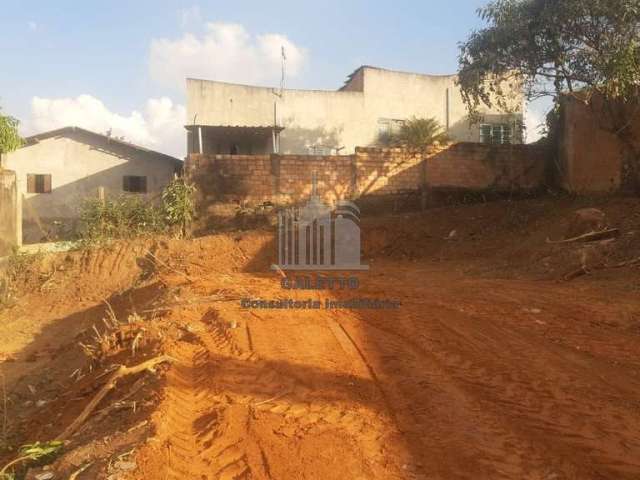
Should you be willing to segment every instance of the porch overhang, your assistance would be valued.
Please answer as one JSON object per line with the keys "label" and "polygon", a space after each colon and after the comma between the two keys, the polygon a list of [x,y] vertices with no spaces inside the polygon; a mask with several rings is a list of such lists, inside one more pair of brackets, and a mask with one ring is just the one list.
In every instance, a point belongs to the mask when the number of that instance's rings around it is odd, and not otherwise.
{"label": "porch overhang", "polygon": [[209,133],[222,135],[229,134],[238,134],[262,136],[272,134],[274,131],[278,133],[285,129],[281,126],[249,126],[233,125],[235,126],[227,125],[188,125],[184,127],[190,131],[196,131],[200,129]]}

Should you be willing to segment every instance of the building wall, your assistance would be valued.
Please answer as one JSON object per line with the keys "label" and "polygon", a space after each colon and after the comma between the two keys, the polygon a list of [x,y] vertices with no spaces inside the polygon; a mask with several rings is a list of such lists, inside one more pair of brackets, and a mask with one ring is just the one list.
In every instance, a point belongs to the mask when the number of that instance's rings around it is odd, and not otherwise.
{"label": "building wall", "polygon": [[[103,187],[106,195],[116,196],[123,193],[123,175],[147,176],[147,198],[157,197],[161,190],[173,177],[176,165],[150,152],[138,151],[107,140],[100,141],[93,136],[78,131],[57,137],[46,138],[6,155],[4,165],[16,172],[18,193],[22,198],[24,243],[44,241],[47,232],[67,233],[71,231],[79,214],[79,207],[87,197],[97,197],[98,187]],[[52,193],[27,193],[27,174],[51,174]]]}
{"label": "building wall", "polygon": [[[606,129],[606,116],[604,112],[599,112],[598,101],[594,100],[595,106],[591,107],[571,97],[564,97],[562,101],[561,128],[559,151],[561,184],[564,189],[578,193],[607,193],[619,190],[622,182],[625,149],[618,137]],[[635,139],[636,150],[640,151],[640,116],[636,116],[636,120],[630,123],[631,137]]]}
{"label": "building wall", "polygon": [[424,153],[414,153],[399,149],[357,148],[355,154],[346,156],[268,155],[190,155],[185,166],[186,173],[198,188],[198,210],[200,218],[204,219],[220,204],[255,206],[266,202],[277,205],[298,203],[308,198],[312,187],[311,175],[316,172],[319,192],[327,203],[333,204],[342,199],[350,200],[407,194],[434,189],[507,192],[535,190],[545,183],[545,167],[550,153],[545,147],[529,145],[493,145],[461,143],[431,149]]}
{"label": "building wall", "polygon": [[[196,125],[241,126],[264,127],[276,124],[285,128],[280,137],[280,154],[307,154],[310,146],[333,147],[332,153],[351,154],[358,145],[374,145],[378,139],[381,120],[404,120],[414,117],[434,117],[444,126],[449,126],[449,133],[454,141],[478,142],[480,138],[478,126],[470,126],[455,75],[435,76],[397,72],[363,66],[340,91],[305,90],[285,90],[281,92],[277,89],[239,85],[203,80],[187,79],[187,116]],[[521,120],[522,95],[514,92],[513,107],[517,113],[513,115],[504,115],[496,110],[485,109],[486,121],[493,123],[511,123]],[[205,140],[204,153],[215,153]],[[268,141],[263,151],[253,153],[271,153]]]}
{"label": "building wall", "polygon": [[18,236],[19,228],[17,222],[18,218],[18,201],[16,185],[16,177],[15,172],[0,169],[0,257],[10,254],[13,247],[20,245]]}

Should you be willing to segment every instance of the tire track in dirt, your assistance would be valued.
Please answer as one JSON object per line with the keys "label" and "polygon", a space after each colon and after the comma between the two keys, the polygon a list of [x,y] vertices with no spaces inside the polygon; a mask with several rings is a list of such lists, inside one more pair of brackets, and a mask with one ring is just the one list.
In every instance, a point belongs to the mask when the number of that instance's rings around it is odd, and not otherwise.
{"label": "tire track in dirt", "polygon": [[200,459],[199,455],[195,455],[200,449],[194,424],[209,405],[206,386],[208,354],[207,350],[196,342],[191,343],[179,342],[169,353],[178,361],[170,370],[167,376],[167,384],[165,392],[165,406],[163,410],[167,412],[166,419],[160,424],[164,427],[159,433],[161,437],[166,437],[165,443],[167,450],[166,478],[170,479],[199,478],[201,474],[207,467]]}
{"label": "tire track in dirt", "polygon": [[[628,418],[628,407],[622,401],[633,389],[633,384],[614,384],[597,374],[597,364],[586,357],[579,359],[567,354],[565,349],[554,344],[546,345],[517,328],[503,329],[496,321],[482,321],[482,335],[489,343],[484,345],[485,350],[499,338],[501,348],[495,351],[489,364],[486,358],[476,357],[482,364],[473,363],[463,359],[471,356],[463,351],[452,355],[436,346],[433,351],[461,385],[473,388],[475,397],[489,409],[499,409],[499,414],[509,420],[513,428],[532,439],[547,458],[558,457],[554,453],[570,447],[581,468],[588,467],[608,476],[619,475],[628,470],[637,470],[640,466],[629,453],[633,450],[640,453],[639,419]],[[505,362],[494,363],[501,356],[522,359],[527,368],[517,368]],[[478,340],[473,329],[467,328],[466,342],[470,346]],[[458,337],[464,336],[455,321],[445,327]],[[477,318],[465,315],[465,324],[479,323]],[[599,393],[603,388],[609,392],[605,400]],[[589,386],[579,380],[590,377]],[[594,392],[592,384],[601,385]],[[613,402],[617,393],[619,401]],[[627,422],[621,421],[626,416]]]}
{"label": "tire track in dirt", "polygon": [[[279,359],[283,359],[288,366],[283,372],[277,365],[274,375],[281,380],[287,380],[286,394],[261,402],[253,407],[258,411],[283,416],[286,422],[275,430],[280,434],[302,438],[332,432],[341,432],[358,442],[360,450],[370,464],[389,472],[401,469],[402,463],[407,467],[410,460],[403,451],[401,435],[394,422],[391,409],[387,405],[383,391],[377,384],[365,359],[343,329],[330,315],[316,312],[314,316],[304,320],[257,317],[258,321],[252,322],[252,344],[270,360],[263,360],[256,354],[255,359],[271,367],[279,364]],[[277,321],[279,332],[287,332],[285,337],[272,336],[268,325],[275,325]],[[421,478],[406,470],[401,472],[404,479]],[[291,362],[300,366],[303,372],[310,370],[308,374],[298,372],[296,368],[291,368]],[[394,450],[396,456],[388,454],[388,450]],[[380,478],[372,476],[365,478]]]}
{"label": "tire track in dirt", "polygon": [[[435,443],[465,443],[469,449],[477,449],[475,461],[491,469],[491,477],[544,478],[561,473],[589,478],[595,473],[590,467],[595,467],[601,475],[616,476],[639,468],[630,459],[628,449],[611,449],[603,438],[615,433],[605,426],[621,422],[600,420],[598,403],[586,397],[580,398],[565,391],[572,378],[566,366],[556,365],[551,371],[564,375],[566,385],[532,375],[528,370],[509,368],[509,364],[495,363],[496,358],[506,353],[501,351],[489,356],[492,365],[473,363],[467,359],[479,356],[449,348],[462,338],[467,349],[490,352],[486,344],[478,343],[478,338],[500,338],[503,349],[513,358],[531,358],[530,367],[550,365],[543,349],[532,350],[534,346],[514,332],[505,332],[490,324],[484,324],[474,346],[468,331],[462,332],[434,320],[429,329],[441,328],[436,340],[423,345],[424,336],[417,332],[409,338],[398,325],[393,329],[380,325],[380,321],[359,319],[366,324],[368,348],[384,362],[384,370],[394,373],[386,377],[395,390],[412,392],[412,402],[424,407],[406,406],[411,413],[405,420],[423,427],[430,424],[430,416],[444,418],[454,410],[457,421],[471,420],[475,434],[465,437],[463,425],[446,428],[446,422],[439,426],[456,433],[449,438],[435,438]],[[430,399],[425,395],[413,393],[410,385],[404,386],[402,378],[410,378],[450,403],[427,409]],[[582,460],[568,463],[559,452],[565,450],[569,444],[574,456],[579,450]],[[410,371],[412,355],[422,367],[422,372]],[[620,425],[621,433],[629,439],[634,437],[628,426]],[[451,345],[445,340],[451,335]]]}
{"label": "tire track in dirt", "polygon": [[[428,478],[467,478],[469,465],[473,465],[480,478],[545,478],[544,474],[550,473],[543,460],[526,440],[520,438],[497,418],[485,411],[453,379],[431,356],[427,357],[407,342],[386,329],[377,334],[368,327],[367,344],[359,347],[365,356],[380,359],[376,362],[369,360],[390,400],[400,427],[404,432],[409,444],[414,445],[415,463],[423,468]],[[538,473],[530,476],[532,470]]]}

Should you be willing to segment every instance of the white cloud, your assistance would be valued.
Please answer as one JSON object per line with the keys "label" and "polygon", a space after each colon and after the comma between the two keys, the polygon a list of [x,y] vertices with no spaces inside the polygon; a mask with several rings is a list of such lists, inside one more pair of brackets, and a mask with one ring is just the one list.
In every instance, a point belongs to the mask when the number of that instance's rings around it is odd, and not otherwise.
{"label": "white cloud", "polygon": [[184,129],[186,112],[183,105],[176,104],[170,99],[166,97],[148,100],[143,113],[134,110],[124,115],[113,112],[100,100],[90,95],[81,95],[75,98],[59,98],[53,99],[34,97],[31,102],[31,119],[25,124],[30,134],[68,126],[77,126],[100,133],[105,133],[110,129],[113,136],[123,137],[130,142],[182,158],[185,154],[186,134]]}
{"label": "white cloud", "polygon": [[284,46],[287,59],[286,66],[287,76],[294,76],[299,73],[305,61],[307,54],[304,48],[299,47],[283,35],[271,33],[260,35],[251,35],[242,25],[229,23],[207,23],[204,34],[200,36],[192,33],[185,33],[181,38],[175,39],[160,38],[151,41],[149,64],[151,77],[160,84],[183,91],[186,77],[241,83],[279,85],[281,73],[281,50]]}
{"label": "white cloud", "polygon": [[38,30],[38,24],[34,21],[29,21],[27,24],[27,26],[30,31],[34,31]]}

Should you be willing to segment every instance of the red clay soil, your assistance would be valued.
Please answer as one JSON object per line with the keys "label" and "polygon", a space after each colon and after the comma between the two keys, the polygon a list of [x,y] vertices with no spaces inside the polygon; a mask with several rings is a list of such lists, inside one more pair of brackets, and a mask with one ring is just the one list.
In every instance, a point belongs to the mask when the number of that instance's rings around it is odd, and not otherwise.
{"label": "red clay soil", "polygon": [[[109,363],[133,364],[164,352],[177,361],[147,377],[148,383],[137,396],[140,407],[92,417],[51,469],[62,479],[93,461],[76,479],[253,479],[640,479],[640,276],[636,267],[598,270],[569,282],[558,279],[575,267],[572,252],[579,247],[545,244],[546,237],[561,238],[571,212],[582,205],[576,201],[538,200],[525,202],[442,208],[422,214],[364,221],[365,251],[371,270],[358,273],[360,289],[339,291],[282,290],[279,275],[268,270],[273,258],[273,237],[267,232],[212,236],[190,241],[166,241],[123,249],[118,260],[130,278],[110,284],[105,272],[72,267],[60,276],[60,287],[29,294],[0,314],[0,321],[12,320],[11,328],[25,333],[11,344],[5,331],[2,347],[14,361],[2,363],[14,401],[9,412],[16,412],[29,393],[24,387],[35,379],[59,384],[52,391],[74,392],[50,407],[24,407],[21,428],[10,428],[14,443],[53,438],[75,417],[101,385],[100,374]],[[76,336],[105,314],[102,297],[112,298],[118,317],[137,312],[148,340],[141,352],[131,355],[127,346],[101,362],[79,383],[67,377],[83,363]],[[398,310],[245,310],[239,299],[339,300],[355,297],[399,300],[402,304]],[[640,254],[640,242],[627,210],[638,211],[639,202],[618,200],[598,204],[624,233],[610,257],[617,260]],[[137,379],[129,379],[104,400],[99,411],[117,403]],[[40,372],[25,358],[28,353],[48,362],[50,369]],[[115,258],[102,254],[110,269]],[[86,304],[72,303],[76,293]],[[63,410],[60,420],[50,419]]]}

